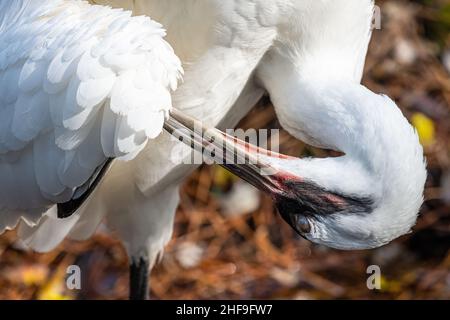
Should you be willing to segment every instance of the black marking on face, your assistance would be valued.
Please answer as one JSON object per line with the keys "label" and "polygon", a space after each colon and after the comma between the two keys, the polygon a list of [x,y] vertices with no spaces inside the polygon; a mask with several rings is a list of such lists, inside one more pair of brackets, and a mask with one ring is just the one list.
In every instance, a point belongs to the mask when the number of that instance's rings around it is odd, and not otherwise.
{"label": "black marking on face", "polygon": [[362,214],[371,213],[373,210],[373,200],[368,197],[359,197],[355,195],[347,195],[329,191],[312,182],[304,181],[284,181],[288,191],[284,196],[284,200],[289,199],[297,202],[296,208],[302,211],[307,211],[319,215],[329,215],[344,212],[350,214]]}
{"label": "black marking on face", "polygon": [[277,209],[286,222],[288,222],[294,229],[298,231],[298,219],[297,215],[301,215],[306,217],[323,216],[331,216],[337,214],[354,214],[361,215],[370,214],[374,208],[374,200],[368,197],[361,197],[350,195],[341,194],[336,192],[331,192],[323,188],[312,182],[306,181],[296,181],[290,180],[284,182],[284,189],[282,193],[275,196],[275,201]]}

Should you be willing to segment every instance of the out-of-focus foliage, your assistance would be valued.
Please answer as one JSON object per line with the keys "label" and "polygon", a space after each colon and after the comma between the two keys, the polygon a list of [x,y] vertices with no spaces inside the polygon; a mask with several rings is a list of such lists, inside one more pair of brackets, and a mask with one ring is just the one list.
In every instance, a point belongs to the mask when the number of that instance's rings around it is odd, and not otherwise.
{"label": "out-of-focus foliage", "polygon": [[448,39],[450,32],[450,3],[446,0],[420,0],[416,2],[426,6],[426,11],[424,11],[422,18],[424,18],[423,25],[426,31],[428,36],[429,36],[440,45],[444,46],[449,44]]}
{"label": "out-of-focus foliage", "polygon": [[418,133],[420,141],[424,146],[431,146],[435,141],[435,126],[432,120],[422,113],[414,113],[411,118],[411,121]]}

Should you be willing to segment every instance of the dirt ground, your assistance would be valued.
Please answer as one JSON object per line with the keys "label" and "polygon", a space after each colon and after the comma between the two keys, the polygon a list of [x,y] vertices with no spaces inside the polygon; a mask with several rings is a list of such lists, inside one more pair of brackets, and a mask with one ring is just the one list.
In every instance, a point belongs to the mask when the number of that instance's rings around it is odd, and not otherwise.
{"label": "dirt ground", "polygon": [[[233,298],[304,299],[450,299],[450,293],[450,21],[450,4],[446,1],[425,1],[378,1],[382,15],[382,29],[374,31],[365,72],[364,82],[370,89],[387,94],[397,102],[404,113],[417,128],[426,152],[429,174],[425,193],[426,199],[418,222],[412,233],[376,250],[345,252],[314,245],[298,237],[277,215],[270,200],[251,189],[217,166],[205,166],[196,171],[183,186],[177,215],[174,235],[161,262],[153,271],[151,281],[151,294],[153,299],[229,299]],[[0,299],[126,299],[128,287],[128,265],[126,255],[119,241],[102,226],[91,240],[84,242],[66,241],[55,250],[47,254],[26,252],[12,231],[0,237]],[[264,98],[240,124],[240,128],[279,128],[270,101]],[[282,152],[295,156],[327,156],[328,152],[309,147],[281,132]],[[65,287],[66,267],[72,264],[78,264],[84,272],[81,291],[68,291]],[[367,269],[371,264],[380,266],[382,274],[380,290],[369,290],[366,285]]]}

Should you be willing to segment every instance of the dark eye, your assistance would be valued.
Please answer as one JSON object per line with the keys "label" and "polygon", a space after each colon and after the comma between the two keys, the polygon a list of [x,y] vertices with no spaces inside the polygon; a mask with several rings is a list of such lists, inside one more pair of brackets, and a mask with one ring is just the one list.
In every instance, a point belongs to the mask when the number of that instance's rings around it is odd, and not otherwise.
{"label": "dark eye", "polygon": [[297,217],[297,226],[300,232],[306,234],[310,232],[311,231],[311,227],[310,223],[306,217],[302,215],[301,215]]}

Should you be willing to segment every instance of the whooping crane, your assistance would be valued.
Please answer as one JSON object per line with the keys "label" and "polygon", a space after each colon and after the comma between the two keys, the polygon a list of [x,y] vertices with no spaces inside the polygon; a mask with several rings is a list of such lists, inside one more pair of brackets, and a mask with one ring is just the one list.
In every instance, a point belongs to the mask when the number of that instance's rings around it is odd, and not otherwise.
{"label": "whooping crane", "polygon": [[[75,239],[88,239],[105,215],[108,225],[117,231],[124,243],[131,260],[131,298],[144,298],[148,291],[148,271],[160,255],[172,232],[173,217],[178,201],[178,184],[195,166],[180,165],[170,160],[170,152],[176,144],[161,128],[171,106],[169,88],[174,89],[181,69],[177,59],[161,38],[163,31],[146,17],[131,18],[125,13],[76,1],[48,0],[37,3],[31,0],[10,1],[2,0],[0,4],[0,96],[2,115],[0,122],[0,180],[0,230],[13,228],[20,220],[19,235],[36,251],[49,251],[68,235]],[[165,125],[170,130],[189,127],[187,114],[201,120],[204,127],[233,127],[266,91],[270,95],[281,123],[294,136],[313,145],[342,151],[346,156],[326,159],[295,159],[263,156],[260,165],[274,167],[279,174],[262,177],[253,166],[228,166],[235,172],[254,185],[270,193],[286,221],[310,241],[342,249],[373,248],[384,244],[409,231],[416,219],[421,202],[425,177],[423,154],[415,132],[389,98],[375,94],[359,84],[370,34],[373,5],[371,0],[273,0],[226,1],[164,0],[106,1],[98,2],[127,6],[137,14],[146,14],[162,22],[168,31],[168,40],[184,63],[185,70],[184,83],[172,94],[173,110]],[[109,165],[111,158],[118,158],[97,186],[98,178]],[[127,122],[128,118],[135,120],[134,126]]]}

